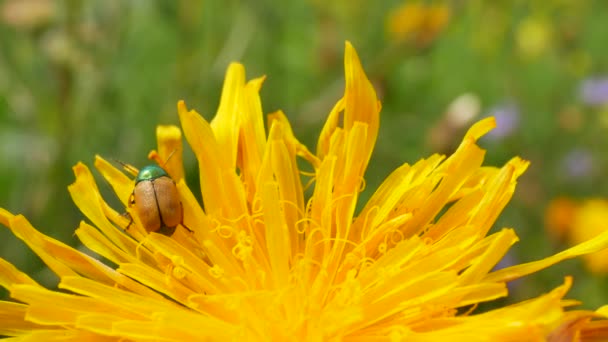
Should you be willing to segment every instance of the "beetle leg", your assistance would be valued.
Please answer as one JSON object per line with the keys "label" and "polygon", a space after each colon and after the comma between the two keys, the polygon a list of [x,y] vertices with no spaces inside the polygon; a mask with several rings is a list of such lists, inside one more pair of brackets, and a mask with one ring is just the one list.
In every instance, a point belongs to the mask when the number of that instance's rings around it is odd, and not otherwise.
{"label": "beetle leg", "polygon": [[[130,220],[128,224],[124,230],[127,231],[133,223],[134,221],[132,216],[127,212],[124,213],[120,215],[123,216],[128,216]],[[132,192],[128,200],[128,207],[131,208],[135,203],[135,199],[134,192]]]}
{"label": "beetle leg", "polygon": [[121,214],[121,216],[128,217],[130,220],[128,224],[124,229],[125,231],[129,231],[128,230],[133,223],[134,221],[132,216],[128,212],[124,212],[126,213]]}
{"label": "beetle leg", "polygon": [[193,230],[186,226],[183,222],[183,210],[184,212],[183,208],[183,204],[180,202],[181,215],[182,219],[181,225],[191,233],[193,233]]}

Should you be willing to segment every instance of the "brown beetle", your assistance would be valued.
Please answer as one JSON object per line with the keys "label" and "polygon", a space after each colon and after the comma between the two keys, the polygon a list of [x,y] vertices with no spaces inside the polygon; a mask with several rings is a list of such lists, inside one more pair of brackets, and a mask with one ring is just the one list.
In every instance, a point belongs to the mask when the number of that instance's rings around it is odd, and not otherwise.
{"label": "brown beetle", "polygon": [[157,232],[168,234],[172,233],[177,225],[182,222],[183,214],[183,210],[175,182],[170,177],[165,170],[158,166],[154,165],[149,165],[141,169],[136,177],[135,186],[129,200],[129,207],[133,207],[144,228],[148,232]]}

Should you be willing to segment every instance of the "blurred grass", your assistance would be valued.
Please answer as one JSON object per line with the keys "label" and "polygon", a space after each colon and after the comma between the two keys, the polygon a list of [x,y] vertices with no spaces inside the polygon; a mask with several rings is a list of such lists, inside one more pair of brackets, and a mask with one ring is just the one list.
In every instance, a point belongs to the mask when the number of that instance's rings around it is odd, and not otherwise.
{"label": "blurred grass", "polygon": [[[565,244],[548,236],[543,226],[543,213],[548,201],[559,194],[578,198],[607,195],[605,139],[608,120],[606,103],[590,103],[580,96],[583,81],[608,76],[608,47],[605,43],[608,4],[598,0],[530,2],[520,1],[460,1],[410,2],[402,20],[393,24],[403,32],[390,34],[390,18],[396,16],[404,2],[323,1],[172,1],[82,1],[6,0],[0,3],[0,176],[0,206],[28,217],[35,227],[52,236],[76,245],[73,231],[83,217],[72,203],[66,188],[74,179],[70,168],[81,159],[90,166],[95,154],[144,166],[148,150],[156,147],[154,132],[156,124],[177,124],[176,101],[182,99],[210,120],[218,103],[225,67],[234,60],[244,63],[249,77],[268,76],[261,93],[265,112],[283,109],[292,121],[296,135],[311,148],[329,110],[341,95],[343,80],[342,55],[344,40],[351,40],[383,102],[380,136],[367,178],[367,196],[398,164],[415,161],[434,152],[449,153],[461,139],[468,124],[454,125],[447,107],[462,94],[471,94],[480,102],[479,116],[507,112],[516,122],[508,133],[486,138],[480,143],[488,149],[486,165],[501,165],[516,154],[532,162],[531,169],[522,177],[515,197],[495,226],[514,227],[522,240],[510,256],[519,262],[537,259],[565,248]],[[589,308],[608,303],[605,277],[587,273],[580,261],[570,261],[512,285],[514,300],[536,295],[560,283],[566,274],[576,275],[572,297],[582,299]],[[4,229],[0,230],[0,255],[47,285],[55,284],[53,277],[24,245]],[[196,182],[194,159],[186,157],[190,185]],[[567,159],[582,152],[586,159]],[[441,22],[445,10],[448,18]]]}

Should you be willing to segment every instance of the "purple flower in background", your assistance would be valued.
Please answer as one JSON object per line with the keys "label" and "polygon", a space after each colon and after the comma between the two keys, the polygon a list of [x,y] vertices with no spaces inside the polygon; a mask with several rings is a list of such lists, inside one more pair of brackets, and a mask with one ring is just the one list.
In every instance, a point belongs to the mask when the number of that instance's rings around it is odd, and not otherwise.
{"label": "purple flower in background", "polygon": [[593,169],[594,163],[594,158],[590,151],[581,148],[577,148],[568,152],[565,156],[562,161],[561,169],[564,170],[564,176],[571,178],[584,178],[588,177],[591,173]]}
{"label": "purple flower in background", "polygon": [[[511,254],[513,253],[509,253],[505,255],[493,269],[493,271],[495,271],[512,266],[516,265],[519,263],[517,259]],[[515,280],[507,283],[507,285],[509,292],[513,291],[514,290],[520,285],[521,281],[521,279],[517,279]]]}
{"label": "purple flower in background", "polygon": [[608,78],[604,77],[599,77],[597,78],[590,78],[583,81],[581,85],[579,90],[581,99],[585,104],[593,106],[596,105],[602,105],[608,102]]}
{"label": "purple flower in background", "polygon": [[487,136],[493,139],[497,140],[502,139],[512,134],[518,128],[520,119],[520,113],[518,107],[512,103],[508,103],[503,105],[497,106],[491,109],[487,116],[494,116],[496,120],[496,128],[488,133]]}

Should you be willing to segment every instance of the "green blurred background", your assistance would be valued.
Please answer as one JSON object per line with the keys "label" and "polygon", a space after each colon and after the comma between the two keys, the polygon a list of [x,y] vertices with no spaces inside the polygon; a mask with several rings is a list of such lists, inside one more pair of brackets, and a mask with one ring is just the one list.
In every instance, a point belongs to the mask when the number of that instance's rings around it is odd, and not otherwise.
{"label": "green blurred background", "polygon": [[[72,233],[83,217],[72,203],[66,188],[73,180],[71,167],[80,160],[91,166],[95,153],[140,166],[145,164],[148,151],[156,147],[154,127],[158,124],[177,124],[176,101],[182,99],[210,120],[216,110],[226,65],[234,60],[244,63],[249,77],[268,75],[261,93],[265,113],[282,108],[292,121],[296,135],[312,149],[328,111],[343,93],[343,41],[352,41],[383,103],[380,134],[367,179],[366,197],[392,169],[404,162],[412,163],[434,152],[451,153],[472,121],[495,114],[499,128],[480,142],[488,150],[486,165],[501,165],[517,154],[533,163],[520,181],[517,192],[495,227],[514,227],[522,240],[513,248],[504,264],[535,260],[566,248],[569,244],[545,229],[543,218],[548,203],[558,195],[576,199],[607,195],[605,140],[608,123],[608,3],[599,0],[513,1],[442,1],[424,2],[343,0],[331,2],[317,0],[277,1],[80,1],[14,0],[0,3],[0,206],[13,212],[25,214],[35,227],[54,237],[78,246]],[[559,285],[567,273],[576,276],[570,297],[584,300],[586,309],[608,303],[606,276],[588,273],[581,261],[569,261],[513,284],[510,302],[537,295]],[[51,287],[57,280],[22,243],[4,229],[0,229],[0,255]],[[190,181],[196,182],[196,166],[190,154],[186,159]],[[99,183],[109,197],[108,187]]]}

